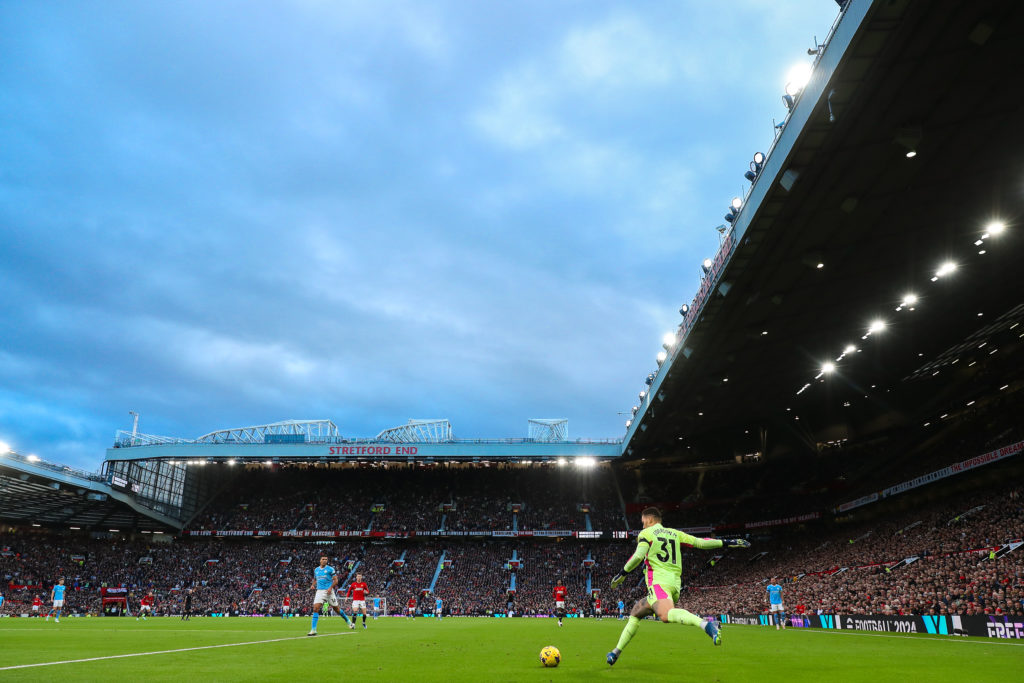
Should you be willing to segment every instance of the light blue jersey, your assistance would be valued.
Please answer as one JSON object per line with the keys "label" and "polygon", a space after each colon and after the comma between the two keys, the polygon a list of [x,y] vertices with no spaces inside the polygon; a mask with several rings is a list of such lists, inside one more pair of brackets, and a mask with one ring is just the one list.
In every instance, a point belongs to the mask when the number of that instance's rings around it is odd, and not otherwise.
{"label": "light blue jersey", "polygon": [[618,610],[623,611],[625,607],[625,605],[624,601],[620,600],[618,602]]}
{"label": "light blue jersey", "polygon": [[775,605],[782,605],[782,586],[777,584],[768,584],[767,589],[770,604]]}
{"label": "light blue jersey", "polygon": [[314,576],[316,583],[317,590],[326,590],[332,588],[335,572],[334,568],[329,565],[315,568],[314,572]]}
{"label": "light blue jersey", "polygon": [[65,586],[58,584],[53,587],[53,600],[63,600],[64,598]]}
{"label": "light blue jersey", "polygon": [[374,598],[373,601],[373,609],[377,612],[380,608],[380,599],[378,598]]}
{"label": "light blue jersey", "polygon": [[1,593],[0,595],[0,607],[2,607],[4,601],[4,597]]}
{"label": "light blue jersey", "polygon": [[443,606],[443,602],[441,598],[437,598],[435,602],[435,609],[437,610],[441,610]]}

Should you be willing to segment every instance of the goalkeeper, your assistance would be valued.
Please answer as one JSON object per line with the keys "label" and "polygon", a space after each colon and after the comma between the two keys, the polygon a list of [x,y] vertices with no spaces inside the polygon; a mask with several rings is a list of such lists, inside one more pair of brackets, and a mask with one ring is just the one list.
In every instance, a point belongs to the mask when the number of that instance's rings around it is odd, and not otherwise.
{"label": "goalkeeper", "polygon": [[707,539],[697,538],[678,530],[662,526],[660,510],[651,507],[643,510],[642,515],[643,530],[639,534],[636,550],[626,563],[622,571],[614,577],[611,583],[612,588],[617,588],[625,581],[626,575],[642,563],[644,567],[647,590],[647,597],[636,602],[616,647],[606,655],[608,665],[614,665],[622,651],[634,635],[642,618],[654,614],[662,621],[697,626],[703,629],[717,646],[721,644],[721,635],[713,622],[701,618],[684,609],[674,608],[680,593],[682,566],[681,551],[683,547],[694,547],[703,549],[732,548],[749,548],[751,543],[742,539]]}

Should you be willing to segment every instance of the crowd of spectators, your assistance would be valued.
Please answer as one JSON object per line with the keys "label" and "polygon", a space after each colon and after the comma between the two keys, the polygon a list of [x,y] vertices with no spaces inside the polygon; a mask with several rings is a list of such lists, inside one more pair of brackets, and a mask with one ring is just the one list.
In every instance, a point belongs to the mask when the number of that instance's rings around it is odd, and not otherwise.
{"label": "crowd of spectators", "polygon": [[[621,598],[630,603],[644,593],[639,580],[613,592],[608,583],[634,548],[634,540],[598,541],[569,538],[473,538],[361,539],[337,543],[313,538],[95,537],[20,529],[0,533],[0,570],[7,614],[24,612],[36,594],[46,600],[57,577],[64,577],[69,588],[68,603],[75,610],[100,613],[102,587],[127,587],[130,609],[151,589],[157,596],[157,612],[178,612],[185,590],[192,589],[196,613],[277,613],[286,593],[297,612],[309,611],[311,572],[321,554],[327,554],[344,584],[357,566],[369,584],[371,596],[387,598],[390,613],[403,613],[408,599],[431,600],[424,592],[431,587],[451,614],[480,614],[512,608],[517,614],[550,613],[554,583],[559,579],[568,587],[569,609],[588,610],[593,589],[599,589],[608,608]],[[787,608],[836,613],[935,614],[1021,614],[1024,607],[1024,548],[990,558],[991,549],[1024,536],[1024,504],[1017,465],[989,466],[968,494],[959,479],[857,510],[851,515],[753,532],[751,550],[684,551],[683,606],[704,613],[751,613],[765,610],[764,585],[774,577],[783,583]],[[608,469],[598,468],[585,475],[574,468],[404,468],[388,471],[363,468],[289,468],[284,472],[250,471],[241,474],[243,484],[206,512],[196,528],[268,527],[402,530],[428,524],[434,529],[573,529],[622,507]],[[667,513],[667,526],[689,526],[692,507]],[[747,519],[763,517],[761,508],[747,508]],[[701,485],[718,488],[717,475]],[[896,509],[900,501],[916,503]]]}
{"label": "crowd of spectators", "polygon": [[401,532],[416,531],[487,531],[521,529],[587,530],[587,515],[582,506],[590,507],[590,529],[615,530],[626,529],[622,506],[609,464],[584,469],[553,464],[476,466],[455,464],[441,465],[317,465],[279,467],[253,466],[240,470],[228,493],[221,496],[188,525],[191,530],[365,530]]}
{"label": "crowd of spectators", "polygon": [[690,589],[682,597],[689,609],[710,613],[760,613],[766,608],[765,585],[773,578],[783,583],[786,606],[792,611],[849,614],[1003,614],[1024,615],[1024,555],[1019,551],[992,555],[1010,542],[1024,538],[1024,505],[1018,483],[1014,482],[926,510],[911,510],[884,522],[874,521],[843,527],[822,535],[790,534],[749,550],[750,558],[732,550],[716,563],[695,561],[691,566],[700,567],[689,578]]}

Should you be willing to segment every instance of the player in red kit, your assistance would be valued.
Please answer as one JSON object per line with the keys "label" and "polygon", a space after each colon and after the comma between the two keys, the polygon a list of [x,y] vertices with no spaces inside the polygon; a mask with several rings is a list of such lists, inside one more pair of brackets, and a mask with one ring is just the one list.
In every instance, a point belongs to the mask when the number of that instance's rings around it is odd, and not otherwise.
{"label": "player in red kit", "polygon": [[151,616],[155,599],[151,590],[147,595],[142,598],[140,602],[139,615],[137,617],[137,622],[141,616],[141,620],[146,620],[147,614]]}
{"label": "player in red kit", "polygon": [[601,601],[599,597],[595,597],[595,614],[598,619],[602,618],[602,608]]}
{"label": "player in red kit", "polygon": [[416,605],[416,601],[415,597],[411,597],[408,602],[407,610],[410,617],[415,618]]}
{"label": "player in red kit", "polygon": [[563,624],[563,619],[565,616],[565,602],[566,588],[560,579],[556,583],[553,593],[556,609],[556,615],[558,619],[558,624],[561,628]]}
{"label": "player in red kit", "polygon": [[287,618],[290,612],[291,604],[290,595],[286,594],[283,599],[281,613],[282,618]]}
{"label": "player in red kit", "polygon": [[42,605],[43,604],[41,599],[37,594],[32,601],[32,611],[34,616],[38,616]]}
{"label": "player in red kit", "polygon": [[357,615],[361,610],[363,629],[367,628],[366,620],[367,614],[365,596],[368,586],[363,580],[363,575],[357,572],[355,580],[349,586],[345,596],[352,597],[352,602],[351,609],[354,621]]}

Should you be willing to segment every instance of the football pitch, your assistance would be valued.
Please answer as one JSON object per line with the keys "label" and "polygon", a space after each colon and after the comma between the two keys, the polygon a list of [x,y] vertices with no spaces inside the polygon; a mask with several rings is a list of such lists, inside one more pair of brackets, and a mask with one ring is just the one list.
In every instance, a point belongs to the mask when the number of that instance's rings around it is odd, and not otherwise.
{"label": "football pitch", "polygon": [[[725,625],[722,646],[716,648],[698,628],[645,621],[615,667],[605,664],[605,653],[614,647],[624,622],[571,619],[560,629],[554,619],[416,618],[388,618],[368,622],[369,629],[349,631],[339,618],[321,619],[317,637],[307,637],[309,618],[196,618],[189,622],[157,616],[141,623],[132,618],[65,618],[58,624],[40,619],[0,619],[0,681],[72,680],[76,681],[183,680],[244,681],[337,677],[376,681],[648,681],[675,680],[719,682],[818,680],[825,681],[943,681],[1018,680],[1024,665],[1024,643],[975,638],[791,629],[781,632],[766,627]],[[560,648],[562,659],[559,668],[544,669],[537,655],[546,644]]]}

